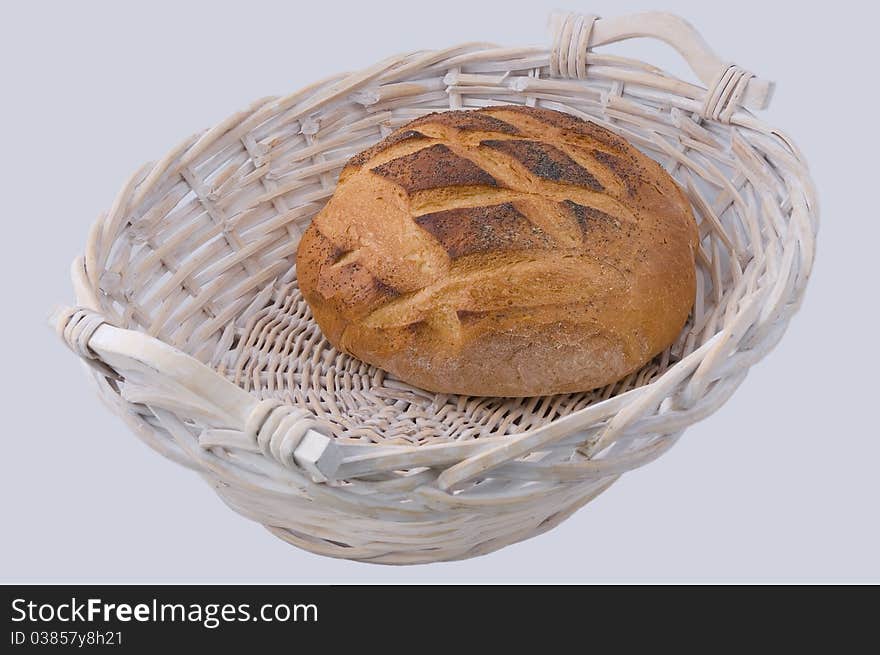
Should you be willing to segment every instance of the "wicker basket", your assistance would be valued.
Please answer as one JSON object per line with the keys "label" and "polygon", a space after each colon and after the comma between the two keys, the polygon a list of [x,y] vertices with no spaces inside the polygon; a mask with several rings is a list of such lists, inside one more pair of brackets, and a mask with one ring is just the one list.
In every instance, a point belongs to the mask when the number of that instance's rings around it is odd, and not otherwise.
{"label": "wicker basket", "polygon": [[[791,141],[747,111],[766,107],[773,85],[717,58],[689,24],[670,14],[648,13],[610,19],[570,14],[554,14],[552,47],[501,48],[481,43],[393,57],[357,73],[338,75],[285,97],[260,100],[135,173],[88,235],[86,251],[72,266],[77,307],[57,312],[55,326],[72,349],[90,365],[102,396],[145,442],[164,455],[201,473],[228,505],[292,544],[327,556],[399,564],[466,558],[489,552],[552,528],[613,483],[622,473],[653,460],[673,445],[686,427],[714,412],[742,382],[749,368],[777,343],[800,302],[813,260],[818,205],[805,162]],[[661,162],[689,194],[700,225],[697,301],[678,342],[638,372],[609,387],[589,393],[519,399],[465,397],[427,393],[334,350],[320,334],[298,289],[294,258],[299,236],[333,191],[336,177],[346,159],[415,117],[429,112],[517,102],[565,111],[612,128]],[[604,44],[642,36],[663,40],[680,52],[705,87],[677,79],[647,63],[594,50]]]}

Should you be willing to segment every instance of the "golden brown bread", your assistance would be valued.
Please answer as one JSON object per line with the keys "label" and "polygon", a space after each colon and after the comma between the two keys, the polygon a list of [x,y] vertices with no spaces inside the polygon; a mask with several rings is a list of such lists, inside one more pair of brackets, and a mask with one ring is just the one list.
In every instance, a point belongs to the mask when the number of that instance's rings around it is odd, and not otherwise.
{"label": "golden brown bread", "polygon": [[432,114],[409,123],[349,161],[342,172],[336,192],[305,233],[297,250],[297,272],[301,290],[325,336],[333,345],[412,384],[435,392],[504,396],[540,395],[589,390],[612,382],[637,369],[676,340],[694,302],[697,231],[687,198],[658,164],[606,129],[563,113],[527,107],[501,106]]}

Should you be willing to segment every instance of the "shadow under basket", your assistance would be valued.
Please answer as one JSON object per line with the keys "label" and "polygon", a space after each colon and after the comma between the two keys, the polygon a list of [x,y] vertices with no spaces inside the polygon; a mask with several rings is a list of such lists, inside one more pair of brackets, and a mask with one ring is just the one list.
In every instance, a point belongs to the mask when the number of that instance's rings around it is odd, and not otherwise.
{"label": "shadow under basket", "polygon": [[[670,14],[648,13],[609,19],[572,14],[553,15],[551,46],[505,48],[477,43],[392,57],[358,73],[340,74],[282,98],[263,99],[137,171],[89,234],[84,256],[73,262],[76,305],[55,314],[57,331],[87,364],[106,403],[154,450],[200,473],[231,508],[296,546],[324,555],[380,563],[407,564],[478,556],[551,529],[612,484],[622,473],[655,459],[674,444],[686,427],[714,412],[780,338],[801,300],[812,264],[817,220],[815,192],[803,158],[790,140],[749,111],[767,106],[773,85],[717,58],[689,24]],[[397,127],[428,112],[511,103],[545,107],[575,114],[613,130],[660,162],[678,181],[692,202],[701,233],[695,309],[676,343],[638,372],[607,388],[587,393],[518,399],[448,396],[416,389],[331,347],[319,331],[298,289],[294,257],[300,235],[331,194],[345,160]],[[652,37],[667,42],[683,55],[700,83],[687,83],[645,62],[601,52],[602,45],[634,37]]]}

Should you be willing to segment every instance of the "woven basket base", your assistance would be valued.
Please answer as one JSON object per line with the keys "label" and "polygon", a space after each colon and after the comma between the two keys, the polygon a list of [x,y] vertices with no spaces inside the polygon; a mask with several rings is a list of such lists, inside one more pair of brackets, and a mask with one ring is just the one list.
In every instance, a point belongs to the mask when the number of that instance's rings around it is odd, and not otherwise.
{"label": "woven basket base", "polygon": [[690,321],[682,332],[682,338],[639,370],[614,384],[588,392],[539,397],[513,398],[475,397],[432,393],[412,386],[379,369],[338,351],[323,337],[294,279],[274,283],[270,296],[258,310],[254,308],[234,320],[235,334],[229,349],[214,357],[214,368],[242,388],[262,398],[273,398],[308,409],[320,420],[323,428],[338,438],[351,442],[409,445],[517,434],[539,427],[600,401],[650,382],[676,362],[684,339],[691,327]]}
{"label": "woven basket base", "polygon": [[[399,541],[361,542],[349,536],[346,542],[336,541],[334,531],[326,527],[330,522],[325,512],[311,516],[308,504],[297,508],[297,521],[290,521],[290,507],[286,498],[284,509],[275,515],[267,508],[266,499],[262,492],[255,494],[221,484],[207,477],[223,501],[236,512],[261,523],[274,535],[293,545],[320,555],[378,564],[405,565],[465,559],[483,555],[543,533],[557,526],[612,485],[619,477],[615,476],[601,481],[578,485],[543,496],[541,503],[506,508],[501,505],[493,511],[451,522],[448,516],[440,515],[433,520],[414,521],[407,524],[409,538],[401,538],[399,521],[388,521],[388,534],[396,536]],[[356,535],[358,523],[364,522],[363,514],[340,515],[335,519],[346,522]],[[371,520],[364,533],[377,529],[376,522]]]}

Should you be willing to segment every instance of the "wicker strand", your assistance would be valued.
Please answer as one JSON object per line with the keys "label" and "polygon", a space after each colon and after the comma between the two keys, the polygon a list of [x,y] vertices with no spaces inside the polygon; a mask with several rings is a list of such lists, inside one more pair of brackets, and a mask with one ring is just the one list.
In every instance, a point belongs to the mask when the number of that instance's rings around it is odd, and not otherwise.
{"label": "wicker strand", "polygon": [[554,33],[552,50],[550,56],[550,76],[582,80],[587,78],[587,53],[594,23],[599,17],[595,15],[586,15],[572,12],[558,18],[557,28]]}
{"label": "wicker strand", "polygon": [[89,342],[97,329],[108,321],[100,314],[86,307],[75,307],[62,310],[59,315],[53,317],[57,333],[72,351],[85,360],[97,360],[98,356],[89,348]]}
{"label": "wicker strand", "polygon": [[747,88],[750,79],[755,77],[752,73],[731,63],[727,68],[720,72],[716,79],[706,92],[705,100],[700,113],[705,118],[728,124],[734,112],[739,108],[739,104]]}
{"label": "wicker strand", "polygon": [[245,426],[245,434],[248,440],[253,442],[263,454],[274,459],[289,469],[299,469],[294,454],[307,432],[318,427],[319,423],[308,411],[288,405],[274,399],[260,401],[250,415]]}

